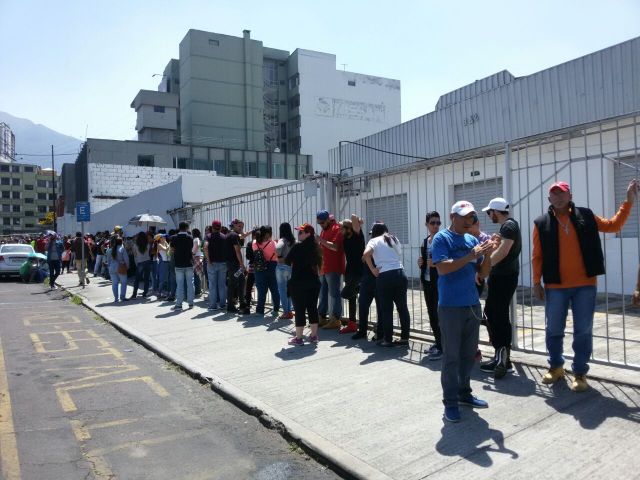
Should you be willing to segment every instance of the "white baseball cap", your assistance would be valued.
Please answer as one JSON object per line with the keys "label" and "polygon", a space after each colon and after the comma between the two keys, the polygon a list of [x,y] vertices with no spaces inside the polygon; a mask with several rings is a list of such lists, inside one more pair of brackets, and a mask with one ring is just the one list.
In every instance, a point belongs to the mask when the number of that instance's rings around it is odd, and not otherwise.
{"label": "white baseball cap", "polygon": [[464,200],[456,202],[451,209],[451,214],[456,214],[461,216],[465,216],[471,213],[475,213],[476,212],[475,208],[471,202]]}
{"label": "white baseball cap", "polygon": [[489,210],[505,211],[509,211],[509,203],[505,199],[500,197],[495,198],[491,199],[487,207],[483,208],[482,211],[485,212]]}

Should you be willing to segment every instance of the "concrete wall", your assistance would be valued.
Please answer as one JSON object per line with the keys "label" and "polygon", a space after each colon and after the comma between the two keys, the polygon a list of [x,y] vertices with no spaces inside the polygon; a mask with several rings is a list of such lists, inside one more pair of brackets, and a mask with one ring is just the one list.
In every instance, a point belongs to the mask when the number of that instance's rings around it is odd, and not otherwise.
{"label": "concrete wall", "polygon": [[[336,55],[299,49],[292,54],[290,66],[290,75],[295,74],[295,65],[300,76],[300,84],[297,90],[300,96],[299,112],[300,118],[301,153],[313,155],[315,171],[329,171],[328,151],[337,145],[340,140],[354,140],[401,123],[400,81],[396,80],[336,70]],[[355,82],[355,86],[349,85],[349,81]]]}

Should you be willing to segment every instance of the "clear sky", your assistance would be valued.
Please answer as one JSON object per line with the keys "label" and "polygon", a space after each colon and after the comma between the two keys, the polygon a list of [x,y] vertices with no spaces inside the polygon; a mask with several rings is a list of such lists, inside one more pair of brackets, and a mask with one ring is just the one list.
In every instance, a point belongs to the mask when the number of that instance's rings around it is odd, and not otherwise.
{"label": "clear sky", "polygon": [[135,138],[135,113],[129,105],[139,89],[156,89],[159,78],[151,75],[161,73],[170,58],[178,58],[178,44],[190,28],[241,36],[243,28],[251,30],[251,36],[270,47],[293,51],[297,47],[336,54],[338,67],[357,72],[393,78],[401,80],[403,122],[432,111],[440,95],[506,68],[517,77],[527,75],[640,35],[640,0],[566,0],[492,1],[488,0],[432,1],[325,0],[319,1],[120,0],[104,1],[0,0],[0,109],[76,137],[127,139]]}

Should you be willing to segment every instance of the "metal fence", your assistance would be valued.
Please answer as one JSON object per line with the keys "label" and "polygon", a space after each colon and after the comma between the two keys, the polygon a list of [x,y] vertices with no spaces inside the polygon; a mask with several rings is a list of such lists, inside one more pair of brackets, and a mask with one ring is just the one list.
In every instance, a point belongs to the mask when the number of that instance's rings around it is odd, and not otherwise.
{"label": "metal fence", "polygon": [[[413,334],[431,334],[420,282],[417,264],[422,239],[426,236],[425,213],[434,210],[439,212],[446,228],[450,207],[456,200],[470,200],[479,211],[493,197],[502,196],[511,201],[513,217],[521,224],[523,243],[519,287],[513,301],[514,325],[514,349],[544,354],[544,305],[531,296],[531,243],[533,220],[548,209],[547,190],[554,181],[563,180],[571,184],[575,204],[592,208],[595,214],[611,218],[626,195],[626,186],[631,179],[638,178],[640,129],[638,125],[640,116],[635,115],[532,138],[523,139],[445,158],[429,159],[411,156],[412,162],[389,168],[390,158],[401,156],[402,142],[372,152],[371,147],[349,143],[340,157],[341,175],[318,175],[304,180],[179,211],[179,216],[202,228],[214,219],[227,220],[242,218],[247,226],[270,224],[276,233],[279,223],[287,221],[293,225],[305,222],[315,223],[315,212],[323,207],[333,212],[338,220],[358,213],[368,226],[375,221],[384,221],[403,244],[403,264],[410,280],[408,298]],[[640,211],[635,204],[631,216],[620,234],[601,234],[608,274],[598,278],[598,299],[594,324],[594,361],[640,368],[640,321],[637,310],[630,307],[630,295],[635,286],[640,248]],[[480,214],[481,229],[490,233],[498,229],[487,216]],[[568,314],[565,352],[571,353],[572,316]],[[359,164],[373,170],[377,164],[386,168],[359,174]],[[488,338],[483,328],[482,341]],[[371,157],[382,160],[376,164]],[[371,319],[375,322],[375,308]]]}

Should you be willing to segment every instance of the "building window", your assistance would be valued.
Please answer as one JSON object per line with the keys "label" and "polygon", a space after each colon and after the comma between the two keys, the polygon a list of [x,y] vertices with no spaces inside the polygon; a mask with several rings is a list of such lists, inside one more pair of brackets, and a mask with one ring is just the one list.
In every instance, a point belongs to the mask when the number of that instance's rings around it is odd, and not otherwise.
{"label": "building window", "polygon": [[165,113],[165,107],[163,106],[154,106],[154,112],[157,113]]}
{"label": "building window", "polygon": [[33,228],[34,226],[34,224],[28,223],[26,223],[25,226],[25,228]]}
{"label": "building window", "polygon": [[291,128],[294,129],[299,129],[301,126],[301,117],[299,116],[295,116],[290,122]]}
{"label": "building window", "polygon": [[9,217],[5,217],[7,218],[3,218],[3,225],[7,226],[11,224],[11,218]]}
{"label": "building window", "polygon": [[242,166],[243,162],[243,152],[239,150],[230,150],[230,169],[229,176],[243,176],[243,170]]}
{"label": "building window", "polygon": [[154,167],[154,155],[138,155],[138,166],[145,167]]}
{"label": "building window", "polygon": [[18,217],[14,217],[13,220],[13,225],[15,226],[19,226],[21,222],[21,219]]}
{"label": "building window", "polygon": [[55,194],[49,194],[48,197],[48,199],[52,201],[55,200],[56,197]]}
{"label": "building window", "polygon": [[20,213],[21,209],[21,206],[19,205],[12,205],[12,211],[15,213]]}
{"label": "building window", "polygon": [[407,193],[391,196],[369,199],[366,202],[366,224],[369,225],[377,221],[382,221],[387,225],[389,232],[396,236],[403,245],[409,243],[409,231],[408,204]]}
{"label": "building window", "polygon": [[37,187],[40,188],[47,188],[47,181],[45,180],[37,180]]}
{"label": "building window", "polygon": [[287,136],[287,131],[286,122],[281,122],[280,125],[280,135],[281,139],[286,140]]}
{"label": "building window", "polygon": [[208,41],[208,42],[210,46],[214,46],[218,47],[219,45],[219,40],[210,38]]}
{"label": "building window", "polygon": [[2,191],[2,197],[3,199],[7,199],[10,198],[10,191]]}
{"label": "building window", "polygon": [[9,172],[10,170],[10,166],[8,165],[0,165],[0,172]]}
{"label": "building window", "polygon": [[352,86],[355,87],[356,85],[356,81],[354,80],[348,80],[348,86]]}
{"label": "building window", "polygon": [[32,198],[25,198],[24,201],[24,203],[28,204],[32,204],[34,203],[34,199]]}
{"label": "building window", "polygon": [[11,171],[14,173],[19,173],[20,171],[20,166],[14,165],[12,166],[11,167]]}
{"label": "building window", "polygon": [[43,205],[39,205],[38,208],[38,213],[47,213],[47,206]]}
{"label": "building window", "polygon": [[2,211],[3,213],[7,213],[11,212],[11,205],[7,204],[2,204]]}
{"label": "building window", "polygon": [[21,192],[17,191],[13,191],[12,194],[12,198],[15,199],[20,199],[21,197]]}
{"label": "building window", "polygon": [[10,185],[10,178],[0,178],[0,184],[3,185]]}
{"label": "building window", "polygon": [[25,214],[26,217],[34,217],[35,215],[33,211],[26,211]]}
{"label": "building window", "polygon": [[37,195],[38,200],[46,200],[47,198],[47,194],[42,192],[41,192],[37,194],[38,196]]}
{"label": "building window", "polygon": [[292,153],[300,153],[301,145],[301,138],[302,137],[298,136],[291,139],[290,146],[291,146],[290,151]]}
{"label": "building window", "polygon": [[21,179],[17,178],[12,178],[11,181],[12,186],[20,186],[21,184]]}
{"label": "building window", "polygon": [[24,189],[30,191],[34,190],[34,185],[32,185],[26,184],[25,186],[24,184]]}
{"label": "building window", "polygon": [[298,95],[296,95],[289,100],[289,106],[291,110],[300,106],[300,96]]}
{"label": "building window", "polygon": [[290,77],[288,82],[289,90],[293,89],[298,86],[299,86],[300,82],[299,73],[297,73]]}
{"label": "building window", "polygon": [[[503,196],[503,190],[502,177],[480,180],[463,184],[454,185],[454,202],[466,200],[472,203],[477,208],[481,208],[481,206],[487,205],[492,198]],[[499,224],[493,224],[487,215],[479,215],[480,225],[481,231],[490,234],[497,233],[499,229]]]}
{"label": "building window", "polygon": [[284,100],[280,100],[279,103],[282,106],[286,106],[286,101]]}
{"label": "building window", "polygon": [[34,171],[34,167],[30,166],[25,166],[24,168],[24,172],[33,173]]}

